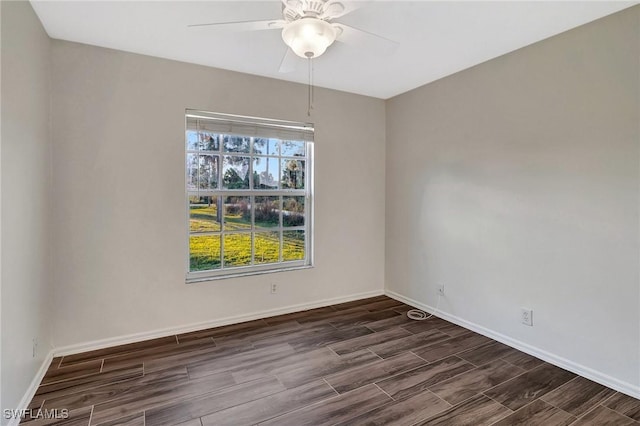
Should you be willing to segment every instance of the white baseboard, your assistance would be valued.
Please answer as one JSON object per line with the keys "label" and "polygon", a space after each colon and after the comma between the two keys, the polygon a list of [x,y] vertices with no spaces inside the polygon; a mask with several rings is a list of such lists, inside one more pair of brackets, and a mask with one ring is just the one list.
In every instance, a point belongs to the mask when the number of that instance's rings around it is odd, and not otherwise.
{"label": "white baseboard", "polygon": [[434,313],[435,309],[430,306],[390,290],[386,290],[385,294],[390,297],[420,309],[426,312],[432,313],[436,316],[453,323],[488,337],[540,359],[584,377],[620,392],[635,398],[640,399],[640,387],[628,382],[623,381],[593,369],[528,344],[453,315],[439,311]]}
{"label": "white baseboard", "polygon": [[[18,405],[17,410],[26,409],[33,398],[35,394],[51,363],[54,356],[54,351],[52,348],[49,352],[43,361],[40,367],[20,401]],[[19,424],[21,420],[20,418],[13,418],[8,421],[8,426],[15,426]]]}
{"label": "white baseboard", "polygon": [[252,313],[216,319],[214,320],[196,323],[132,334],[65,346],[55,348],[53,352],[54,356],[64,356],[125,344],[137,342],[184,333],[196,331],[253,320],[332,305],[381,295],[385,294],[383,290],[375,290],[375,291],[353,294],[348,296],[326,299],[308,303],[292,305],[281,308],[254,312]]}

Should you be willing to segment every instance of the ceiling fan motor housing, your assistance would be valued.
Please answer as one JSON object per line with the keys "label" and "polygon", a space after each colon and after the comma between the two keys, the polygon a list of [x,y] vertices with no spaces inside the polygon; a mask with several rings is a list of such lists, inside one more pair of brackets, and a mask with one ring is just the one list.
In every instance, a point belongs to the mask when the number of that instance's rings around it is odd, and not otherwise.
{"label": "ceiling fan motor housing", "polygon": [[328,2],[327,0],[285,0],[283,7],[283,15],[285,20],[289,22],[305,17],[324,17],[324,16]]}

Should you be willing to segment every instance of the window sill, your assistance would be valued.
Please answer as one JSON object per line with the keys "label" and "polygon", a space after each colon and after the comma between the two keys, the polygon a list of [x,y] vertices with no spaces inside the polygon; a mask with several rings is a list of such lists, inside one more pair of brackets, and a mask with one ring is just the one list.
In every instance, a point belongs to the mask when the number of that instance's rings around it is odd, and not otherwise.
{"label": "window sill", "polygon": [[255,275],[261,275],[268,274],[298,270],[311,269],[315,267],[312,265],[303,265],[301,266],[297,266],[285,267],[277,269],[262,270],[246,271],[240,271],[238,272],[211,276],[186,278],[185,283],[187,284],[191,284],[203,282],[214,281],[236,278]]}

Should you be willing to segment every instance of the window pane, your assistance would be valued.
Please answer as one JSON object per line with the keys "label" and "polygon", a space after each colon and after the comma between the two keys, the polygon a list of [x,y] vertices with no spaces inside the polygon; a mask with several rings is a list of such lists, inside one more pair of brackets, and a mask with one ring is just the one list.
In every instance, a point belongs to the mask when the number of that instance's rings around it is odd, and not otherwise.
{"label": "window pane", "polygon": [[218,189],[219,164],[219,156],[207,155],[199,155],[199,189]]}
{"label": "window pane", "polygon": [[254,189],[278,189],[279,163],[278,158],[262,157],[255,157],[253,161],[254,185]]}
{"label": "window pane", "polygon": [[279,196],[271,196],[267,197],[255,196],[255,227],[275,227],[279,226],[279,214],[280,210],[279,203]]}
{"label": "window pane", "polygon": [[302,260],[305,256],[305,235],[304,231],[301,230],[297,231],[283,231],[283,261]]}
{"label": "window pane", "polygon": [[216,269],[220,268],[221,263],[220,258],[220,235],[214,235],[212,236],[190,236],[190,271],[196,271]]}
{"label": "window pane", "polygon": [[304,208],[305,196],[296,196],[294,197],[284,197],[283,202],[283,226],[304,226]]}
{"label": "window pane", "polygon": [[201,132],[191,131],[187,131],[187,150],[214,151],[218,151],[220,148],[220,135],[214,133],[199,131]]}
{"label": "window pane", "polygon": [[226,197],[224,203],[224,230],[227,231],[242,229],[251,229],[251,211],[250,198],[247,196],[233,196],[231,197]]}
{"label": "window pane", "polygon": [[244,234],[226,234],[224,237],[224,260],[225,266],[245,266],[251,264],[251,235],[248,233]]}
{"label": "window pane", "polygon": [[222,197],[208,197],[189,196],[190,222],[190,232],[207,232],[220,231],[220,227],[221,217],[218,203],[221,203]]}
{"label": "window pane", "polygon": [[192,191],[197,190],[199,186],[198,183],[199,177],[198,170],[199,172],[198,154],[187,154],[187,190]]}
{"label": "window pane", "polygon": [[254,263],[258,264],[273,263],[279,262],[280,243],[279,234],[276,232],[266,232],[262,233],[255,233],[254,246],[255,253],[254,258]]}
{"label": "window pane", "polygon": [[256,138],[254,141],[253,153],[259,155],[264,155],[277,156],[279,153],[279,140],[277,139]]}
{"label": "window pane", "polygon": [[232,156],[224,156],[223,165],[223,189],[249,189],[249,166],[250,158],[248,157]]}
{"label": "window pane", "polygon": [[188,150],[198,150],[198,143],[199,139],[197,131],[188,130],[186,133],[187,149]]}
{"label": "window pane", "polygon": [[304,172],[305,162],[302,160],[282,160],[281,187],[284,189],[304,189]]}
{"label": "window pane", "polygon": [[199,132],[199,149],[205,151],[220,151],[220,140],[221,138],[219,134],[217,134],[206,132]]}
{"label": "window pane", "polygon": [[187,154],[187,188],[190,190],[205,190],[218,189],[219,156],[209,155]]}
{"label": "window pane", "polygon": [[224,152],[250,153],[250,138],[248,137],[237,136],[223,135],[223,142]]}
{"label": "window pane", "polygon": [[282,141],[281,146],[282,156],[305,156],[305,142],[301,141]]}

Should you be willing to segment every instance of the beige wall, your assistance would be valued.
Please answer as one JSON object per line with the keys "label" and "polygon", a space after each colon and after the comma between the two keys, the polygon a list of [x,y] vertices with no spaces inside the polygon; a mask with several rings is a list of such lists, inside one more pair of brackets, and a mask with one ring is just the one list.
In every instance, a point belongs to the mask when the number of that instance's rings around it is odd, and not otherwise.
{"label": "beige wall", "polygon": [[[0,408],[16,408],[50,349],[50,334],[51,310],[49,305],[50,289],[50,260],[48,219],[51,213],[50,205],[51,149],[49,119],[50,93],[50,41],[29,3],[21,2],[1,2],[1,53],[2,57],[1,104],[1,183],[2,204],[1,221],[1,284],[2,299],[1,314],[1,365],[2,375]],[[32,338],[39,340],[38,355],[32,358]]]}
{"label": "beige wall", "polygon": [[[436,284],[444,283],[446,296],[439,307],[447,314],[523,344],[601,380],[640,394],[639,192],[640,7],[636,6],[409,92],[387,101],[386,289],[427,305],[437,305]],[[519,321],[520,307],[534,309],[534,327],[523,326]]]}
{"label": "beige wall", "polygon": [[[54,271],[56,291],[55,345],[62,346],[178,326],[382,290],[384,275],[385,104],[380,100],[328,90],[317,90],[313,117],[307,117],[306,86],[286,82],[61,41],[53,41],[53,103]],[[316,123],[315,159],[315,268],[311,269],[185,285],[186,232],[184,182],[184,112],[186,108]],[[278,294],[270,294],[269,283],[279,283]]]}

